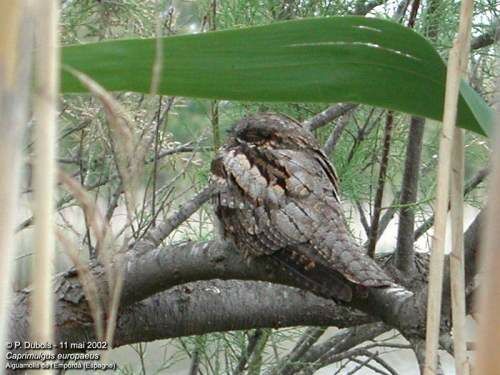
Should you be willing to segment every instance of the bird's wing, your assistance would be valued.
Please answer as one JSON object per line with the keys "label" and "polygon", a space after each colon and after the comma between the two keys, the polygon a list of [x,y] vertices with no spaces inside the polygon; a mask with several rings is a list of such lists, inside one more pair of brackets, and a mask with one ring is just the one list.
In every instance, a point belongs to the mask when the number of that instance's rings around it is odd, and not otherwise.
{"label": "bird's wing", "polygon": [[[340,205],[336,195],[337,189],[331,180],[331,176],[325,168],[325,160],[318,160],[317,156],[309,152],[290,150],[274,150],[273,152],[280,164],[291,177],[287,181],[287,200],[282,203],[279,208],[272,210],[270,214],[272,223],[276,229],[295,244],[301,244],[296,247],[299,252],[310,258],[311,267],[315,264],[328,267],[340,273],[348,280],[353,283],[369,287],[390,285],[392,281],[373,259],[366,255],[359,247],[355,246],[349,236]],[[326,161],[326,166],[331,165]]]}
{"label": "bird's wing", "polygon": [[329,162],[328,158],[324,152],[320,149],[313,149],[316,161],[320,164],[324,172],[327,176],[331,184],[332,189],[335,197],[340,203],[340,190],[339,179],[335,169],[333,165]]}
{"label": "bird's wing", "polygon": [[267,164],[264,169],[264,164],[258,165],[250,152],[244,152],[239,148],[232,148],[223,153],[212,162],[212,172],[215,180],[220,182],[223,187],[215,198],[216,215],[222,220],[224,232],[233,238],[243,252],[247,255],[257,256],[262,255],[269,255],[289,245],[289,239],[276,230],[270,220],[269,211],[270,207],[277,207],[284,197],[284,188],[277,184],[269,184],[267,179],[272,175],[274,179],[283,177],[278,170],[271,171],[273,165]]}
{"label": "bird's wing", "polygon": [[352,283],[369,287],[390,285],[391,281],[385,273],[374,261],[352,244],[350,240],[337,196],[337,188],[328,167],[329,163],[324,159],[319,160],[317,154],[306,150],[277,149],[262,147],[240,147],[228,151],[223,156],[222,161],[230,191],[226,198],[221,194],[219,205],[220,216],[225,218],[225,228],[235,237],[244,251],[254,255],[270,255],[285,268],[316,284],[323,280],[322,276],[331,271],[330,277],[337,279],[341,276]]}

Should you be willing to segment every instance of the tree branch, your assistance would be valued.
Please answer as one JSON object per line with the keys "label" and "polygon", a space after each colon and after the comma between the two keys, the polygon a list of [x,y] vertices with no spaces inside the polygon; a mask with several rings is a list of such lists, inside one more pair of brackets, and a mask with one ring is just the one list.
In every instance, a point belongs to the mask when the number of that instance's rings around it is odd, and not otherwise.
{"label": "tree branch", "polygon": [[297,367],[297,362],[303,363],[302,358],[319,339],[326,330],[326,327],[309,327],[298,341],[290,352],[280,360],[280,362],[266,372],[266,375],[283,375],[292,374]]}
{"label": "tree branch", "polygon": [[[258,328],[276,328],[303,325],[317,325],[346,327],[373,321],[371,317],[358,313],[346,307],[337,305],[333,302],[295,288],[263,282],[231,280],[209,280],[180,285],[121,309],[116,326],[114,345],[119,346],[141,342],[192,335],[198,335],[212,332]],[[78,342],[95,339],[93,323],[85,311],[85,306],[79,303],[81,294],[67,288],[65,300],[60,294],[57,306],[57,328],[58,340],[66,340],[70,342]],[[22,293],[17,296],[15,313],[11,318],[11,338],[28,340],[28,314],[27,293]]]}
{"label": "tree branch", "polygon": [[262,335],[262,329],[256,329],[253,334],[249,337],[248,341],[248,345],[246,347],[242,352],[239,360],[237,365],[232,374],[233,375],[238,375],[243,374],[250,358],[254,352],[256,348],[260,338]]}
{"label": "tree branch", "polygon": [[[464,188],[464,197],[468,194],[483,181],[488,176],[489,172],[489,168],[484,168],[477,173],[474,177],[469,180]],[[417,229],[414,234],[414,239],[415,241],[419,238],[433,226],[434,222],[434,214],[431,217],[424,221],[424,223],[420,225]],[[448,204],[448,208],[450,207]]]}
{"label": "tree branch", "polygon": [[[231,245],[212,241],[201,243],[190,242],[156,249],[142,253],[132,249],[120,255],[120,263],[124,265],[124,282],[115,338],[115,345],[226,330],[307,325],[347,327],[382,319],[388,324],[399,329],[407,336],[422,337],[425,318],[425,290],[412,296],[407,292],[393,288],[370,290],[368,294],[363,290],[354,293],[354,299],[349,307],[338,305],[331,301],[294,288],[295,283],[287,274],[271,265],[264,259],[256,259],[249,265]],[[57,334],[59,339],[70,341],[84,341],[95,337],[93,320],[76,272],[72,270],[58,275],[55,281]],[[11,341],[22,341],[28,339],[29,299],[31,289],[25,289],[16,293],[15,308],[12,312],[10,323]],[[475,258],[478,244],[479,224],[474,224],[465,234],[466,258],[470,263]],[[100,293],[99,299],[109,301],[106,275],[102,266],[95,264],[89,269]],[[358,313],[350,307],[361,309],[367,314]],[[470,279],[475,266],[466,273]],[[240,282],[235,280],[259,280]]]}
{"label": "tree branch", "polygon": [[376,0],[366,1],[362,0],[356,2],[354,12],[351,14],[356,15],[365,15],[378,6],[383,4],[387,1],[385,0]]}
{"label": "tree branch", "polygon": [[181,224],[186,220],[217,192],[215,186],[210,185],[206,187],[193,198],[184,204],[176,211],[168,216],[165,222],[153,228],[147,232],[144,241],[139,241],[135,247],[138,250],[142,251],[159,246],[165,238],[166,238]]}
{"label": "tree branch", "polygon": [[298,360],[294,364],[290,372],[280,372],[281,375],[295,374],[304,369],[313,372],[321,367],[321,362],[326,356],[339,354],[348,350],[368,340],[372,340],[389,329],[385,324],[379,322],[361,325],[341,330],[337,332],[331,337],[324,342],[313,346]]}
{"label": "tree branch", "polygon": [[387,114],[385,127],[384,131],[383,146],[377,187],[376,196],[374,202],[374,211],[370,227],[369,236],[368,250],[367,252],[369,256],[373,258],[375,254],[376,245],[378,237],[378,229],[381,211],[382,201],[388,165],[391,142],[391,138],[393,125],[393,114],[390,110]]}
{"label": "tree branch", "polygon": [[308,120],[303,122],[303,126],[309,128],[310,130],[314,130],[327,124],[337,118],[344,115],[358,106],[358,104],[346,103],[348,104],[337,104],[330,107],[314,116]]}
{"label": "tree branch", "polygon": [[[306,364],[304,374],[311,375],[318,369],[327,365],[349,357],[353,355],[357,349],[349,350],[366,341],[373,339],[389,329],[381,323],[374,323],[376,324],[365,325],[346,330],[340,331],[330,339],[324,343],[318,345],[318,348],[313,348],[305,363]],[[348,354],[346,357],[344,354]]]}
{"label": "tree branch", "polygon": [[399,220],[397,243],[394,260],[397,268],[406,273],[410,278],[415,271],[414,264],[414,240],[413,236],[415,216],[413,204],[417,201],[419,173],[420,162],[422,147],[425,119],[413,116],[411,119],[409,136],[407,145],[405,165],[400,197],[400,203],[402,207],[400,211]]}
{"label": "tree branch", "polygon": [[476,37],[471,40],[471,50],[475,50],[489,46],[495,43],[498,39],[498,34],[499,34],[498,30],[500,26],[500,21],[498,18],[490,27],[488,31]]}
{"label": "tree branch", "polygon": [[344,116],[342,116],[338,123],[334,128],[323,146],[323,150],[327,156],[333,151],[342,133],[348,124],[351,116],[348,111]]}

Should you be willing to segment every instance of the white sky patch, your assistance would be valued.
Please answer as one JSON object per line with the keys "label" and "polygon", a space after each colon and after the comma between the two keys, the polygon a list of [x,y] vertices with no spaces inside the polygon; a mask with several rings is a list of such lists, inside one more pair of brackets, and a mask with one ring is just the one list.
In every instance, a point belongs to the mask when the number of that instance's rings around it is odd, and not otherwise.
{"label": "white sky patch", "polygon": [[197,33],[198,31],[198,27],[197,23],[191,23],[189,26],[189,31],[192,33]]}

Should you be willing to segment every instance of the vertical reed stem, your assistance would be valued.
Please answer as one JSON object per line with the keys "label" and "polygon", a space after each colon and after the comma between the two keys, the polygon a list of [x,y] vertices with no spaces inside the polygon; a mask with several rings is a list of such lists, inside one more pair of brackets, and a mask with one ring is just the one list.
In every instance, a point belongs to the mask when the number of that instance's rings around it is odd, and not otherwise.
{"label": "vertical reed stem", "polygon": [[[479,294],[478,309],[479,313],[478,346],[476,363],[478,367],[473,370],[477,374],[500,374],[500,362],[498,356],[498,352],[500,345],[500,308],[498,304],[500,297],[500,253],[499,249],[500,237],[499,225],[500,221],[500,196],[497,191],[500,184],[500,117],[499,112],[500,108],[497,103],[497,110],[495,132],[496,141],[493,149],[492,162],[492,174],[489,184],[488,206],[486,214],[486,224],[481,252],[481,268],[484,275]],[[497,98],[500,98],[500,79],[497,83]]]}
{"label": "vertical reed stem", "polygon": [[465,327],[466,321],[465,288],[464,251],[463,220],[463,209],[464,171],[464,135],[462,129],[455,127],[452,149],[451,192],[450,191],[451,213],[451,225],[452,249],[450,259],[450,271],[452,314],[455,370],[457,375],[469,375],[469,369],[466,348],[466,338]]}
{"label": "vertical reed stem", "polygon": [[5,354],[6,344],[9,340],[9,310],[13,284],[14,272],[15,241],[14,240],[18,206],[19,185],[21,162],[21,143],[28,116],[28,95],[31,83],[30,79],[33,32],[32,31],[31,8],[28,1],[18,0],[0,1],[0,154],[0,304],[0,372],[4,373],[5,365]]}
{"label": "vertical reed stem", "polygon": [[[435,214],[435,227],[432,245],[431,263],[430,268],[426,339],[425,375],[437,374],[437,355],[440,330],[440,323],[445,239],[449,192],[451,162],[453,142],[457,142],[454,148],[463,147],[462,137],[454,141],[458,99],[461,77],[467,66],[467,58],[469,51],[469,39],[473,5],[473,0],[462,0],[459,30],[450,53],[448,64],[443,125],[440,143]],[[464,348],[458,348],[458,361],[462,361],[465,354]],[[460,223],[455,217],[454,228],[455,235]],[[459,173],[463,167],[458,160],[454,165],[458,167]],[[460,214],[460,209],[457,210],[458,201],[455,205],[454,215]],[[460,313],[459,306],[455,306],[454,317]],[[455,295],[454,301],[460,305],[459,296]],[[458,333],[458,338],[463,340],[463,331]],[[453,194],[458,194],[457,190],[461,186],[455,186]],[[458,323],[456,328],[460,331],[463,327]],[[455,240],[454,245],[460,246],[461,241],[457,244]],[[455,282],[461,282],[456,277],[455,272]],[[458,145],[462,141],[462,146]]]}
{"label": "vertical reed stem", "polygon": [[[57,0],[36,1],[37,18],[36,29],[37,42],[35,71],[36,75],[36,89],[34,103],[34,112],[36,120],[35,138],[34,182],[35,252],[33,270],[33,279],[32,340],[44,343],[54,341],[54,318],[52,281],[55,252],[54,217],[55,200],[56,140],[56,109],[59,80],[58,23],[58,5]],[[44,373],[53,373],[49,369]]]}

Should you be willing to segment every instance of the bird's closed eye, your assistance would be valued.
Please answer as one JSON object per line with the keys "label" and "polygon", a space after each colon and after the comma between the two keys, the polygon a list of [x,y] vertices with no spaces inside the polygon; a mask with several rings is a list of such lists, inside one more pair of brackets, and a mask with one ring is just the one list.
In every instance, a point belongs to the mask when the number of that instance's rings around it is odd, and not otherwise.
{"label": "bird's closed eye", "polygon": [[265,141],[272,137],[272,132],[262,128],[256,129],[249,129],[247,128],[237,134],[238,139],[239,139],[245,142],[252,143],[257,143]]}

